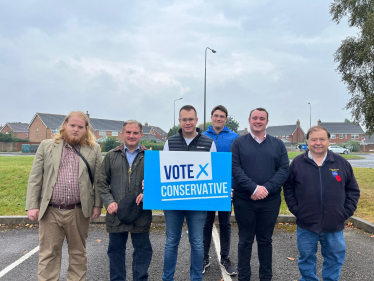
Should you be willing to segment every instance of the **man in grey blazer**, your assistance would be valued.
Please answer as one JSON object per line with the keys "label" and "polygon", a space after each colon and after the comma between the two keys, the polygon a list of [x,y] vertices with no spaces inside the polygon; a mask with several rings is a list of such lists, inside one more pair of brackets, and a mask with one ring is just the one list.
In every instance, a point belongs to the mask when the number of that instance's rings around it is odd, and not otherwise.
{"label": "man in grey blazer", "polygon": [[62,246],[65,236],[68,242],[69,262],[67,280],[86,280],[87,267],[86,244],[90,218],[94,219],[100,216],[102,204],[98,191],[92,185],[86,164],[79,155],[77,151],[85,158],[89,165],[94,179],[102,160],[100,148],[89,128],[89,118],[82,112],[76,111],[70,113],[65,119],[58,133],[52,139],[44,140],[40,145],[36,154],[30,174],[27,192],[26,209],[29,220],[39,220],[39,255],[38,280],[59,280],[61,261]]}

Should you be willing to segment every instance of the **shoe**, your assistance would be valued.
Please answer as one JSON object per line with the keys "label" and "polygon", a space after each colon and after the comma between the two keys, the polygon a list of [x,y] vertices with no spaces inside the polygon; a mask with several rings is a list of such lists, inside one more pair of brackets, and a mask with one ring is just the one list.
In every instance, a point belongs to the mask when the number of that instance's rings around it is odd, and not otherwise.
{"label": "shoe", "polygon": [[210,266],[210,264],[209,257],[204,257],[203,264],[203,273],[202,271],[203,275],[205,273],[205,269]]}
{"label": "shoe", "polygon": [[228,256],[227,258],[225,258],[221,259],[221,267],[225,270],[226,274],[231,275],[229,276],[236,275],[237,275],[237,270],[232,263],[229,258]]}

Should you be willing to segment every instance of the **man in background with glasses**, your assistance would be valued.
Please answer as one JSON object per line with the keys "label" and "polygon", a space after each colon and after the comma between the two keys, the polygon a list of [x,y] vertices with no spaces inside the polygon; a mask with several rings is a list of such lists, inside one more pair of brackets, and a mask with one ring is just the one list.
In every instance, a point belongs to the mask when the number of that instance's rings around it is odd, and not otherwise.
{"label": "man in background with glasses", "polygon": [[[204,248],[203,241],[203,230],[206,217],[206,211],[164,210],[166,227],[166,239],[164,257],[164,266],[162,279],[165,281],[173,281],[177,259],[178,246],[181,238],[182,228],[185,216],[187,222],[189,239],[191,247],[191,256],[190,279],[194,281],[202,281],[203,267]],[[212,139],[202,134],[201,129],[196,127],[198,120],[196,111],[194,107],[190,105],[184,105],[179,112],[179,122],[181,126],[177,134],[169,138],[164,147],[164,151],[177,151],[210,152],[216,152],[216,146]]]}

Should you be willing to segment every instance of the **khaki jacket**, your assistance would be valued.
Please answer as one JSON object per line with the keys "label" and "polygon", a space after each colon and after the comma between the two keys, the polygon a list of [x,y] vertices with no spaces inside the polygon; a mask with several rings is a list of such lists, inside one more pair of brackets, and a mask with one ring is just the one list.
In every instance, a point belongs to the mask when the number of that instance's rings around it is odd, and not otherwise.
{"label": "khaki jacket", "polygon": [[[39,214],[39,220],[42,218],[49,204],[58,175],[63,146],[63,141],[57,144],[54,139],[49,139],[41,142],[41,143],[36,153],[32,168],[30,173],[27,191],[26,206],[26,210],[33,209],[40,209]],[[94,206],[98,207],[102,207],[102,203],[97,189],[94,189],[91,183],[86,165],[80,157],[79,166],[79,171],[78,178],[82,210],[85,217],[90,217]],[[100,166],[102,161],[102,157],[99,144],[95,144],[92,149],[88,146],[83,146],[80,148],[80,152],[85,158],[89,164],[96,183],[96,175]]]}

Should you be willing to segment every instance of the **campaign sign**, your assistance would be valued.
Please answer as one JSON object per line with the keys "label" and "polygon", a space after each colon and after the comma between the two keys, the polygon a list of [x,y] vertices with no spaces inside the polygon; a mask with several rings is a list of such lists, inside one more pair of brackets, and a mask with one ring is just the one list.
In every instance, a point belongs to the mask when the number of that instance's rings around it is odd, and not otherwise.
{"label": "campaign sign", "polygon": [[144,199],[143,209],[170,210],[189,210],[212,211],[231,211],[231,153],[217,152],[196,152],[152,151],[146,150],[145,155]]}

